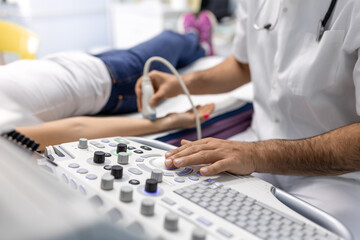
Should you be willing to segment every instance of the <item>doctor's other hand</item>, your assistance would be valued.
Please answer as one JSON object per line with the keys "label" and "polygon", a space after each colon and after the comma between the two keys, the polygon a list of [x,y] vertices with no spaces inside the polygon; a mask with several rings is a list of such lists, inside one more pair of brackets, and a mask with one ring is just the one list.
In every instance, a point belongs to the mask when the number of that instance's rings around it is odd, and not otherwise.
{"label": "doctor's other hand", "polygon": [[[164,98],[169,98],[174,97],[182,93],[181,87],[176,77],[171,74],[153,70],[149,74],[152,84],[154,88],[154,94],[150,100],[150,106],[154,107],[160,103]],[[143,76],[137,80],[135,87],[135,92],[137,96],[137,101],[138,111],[142,111],[142,101],[141,103],[142,95],[142,86]]]}
{"label": "doctor's other hand", "polygon": [[165,165],[169,168],[176,166],[177,167],[182,167],[191,165],[210,164],[200,169],[200,173],[205,176],[214,175],[226,171],[238,175],[248,175],[254,172],[256,169],[255,163],[252,157],[254,150],[254,143],[248,142],[239,142],[210,138],[206,138],[201,140],[193,142],[185,140],[181,141],[182,147],[168,151],[165,155]]}

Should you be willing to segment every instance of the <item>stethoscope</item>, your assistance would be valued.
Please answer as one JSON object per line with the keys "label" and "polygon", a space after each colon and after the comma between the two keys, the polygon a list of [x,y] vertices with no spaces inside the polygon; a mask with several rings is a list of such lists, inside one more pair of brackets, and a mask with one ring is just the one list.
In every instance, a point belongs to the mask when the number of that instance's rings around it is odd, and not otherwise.
{"label": "stethoscope", "polygon": [[[331,0],[330,6],[329,7],[324,17],[319,23],[319,28],[317,37],[317,41],[320,41],[325,31],[327,23],[331,16],[334,10],[337,0]],[[257,20],[258,20],[260,14],[265,6],[266,0],[264,0],[256,14],[255,13],[254,23],[253,25],[254,29],[259,31],[262,30],[266,30],[270,31],[274,29],[277,24],[279,20],[279,13],[274,23],[273,24],[271,23],[264,24],[262,27],[257,24]]]}

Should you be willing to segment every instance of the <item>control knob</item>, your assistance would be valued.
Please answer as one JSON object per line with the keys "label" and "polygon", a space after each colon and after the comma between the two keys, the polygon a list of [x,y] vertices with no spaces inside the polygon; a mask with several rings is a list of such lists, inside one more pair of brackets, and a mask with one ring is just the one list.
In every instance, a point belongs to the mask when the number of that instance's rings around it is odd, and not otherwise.
{"label": "control knob", "polygon": [[88,147],[88,140],[85,138],[80,138],[78,144],[78,148],[81,149],[87,149]]}
{"label": "control knob", "polygon": [[156,179],[158,183],[162,182],[163,172],[162,170],[158,169],[153,169],[151,173],[151,177],[152,179]]}
{"label": "control knob", "polygon": [[129,159],[129,155],[125,152],[119,152],[118,154],[118,158],[117,162],[122,165],[124,165],[128,164]]}
{"label": "control knob", "polygon": [[102,177],[101,182],[101,189],[106,190],[111,190],[113,189],[114,177],[114,176],[110,174],[106,174]]}
{"label": "control knob", "polygon": [[178,224],[179,216],[177,214],[173,213],[169,213],[167,214],[166,214],[164,222],[164,228],[169,231],[174,232],[178,230]]}
{"label": "control knob", "polygon": [[147,179],[145,185],[145,191],[149,193],[156,193],[157,191],[157,185],[158,181],[156,179],[150,178],[151,179]]}
{"label": "control knob", "polygon": [[132,187],[128,186],[123,186],[122,188],[121,186],[120,193],[120,201],[125,202],[132,202],[133,198],[133,191]]}
{"label": "control knob", "polygon": [[118,145],[117,143],[117,148],[116,152],[118,153],[123,152],[127,152],[127,145],[123,143],[119,143]]}
{"label": "control knob", "polygon": [[101,151],[96,151],[95,150],[93,159],[94,163],[101,164],[103,164],[105,161],[105,153]]}
{"label": "control knob", "polygon": [[143,199],[141,203],[141,207],[140,211],[142,215],[147,216],[153,216],[154,214],[155,205],[155,201],[153,199],[145,198],[147,199]]}
{"label": "control knob", "polygon": [[192,235],[191,240],[206,240],[206,232],[204,230],[200,229],[194,229],[192,233]]}
{"label": "control knob", "polygon": [[123,167],[118,165],[115,165],[111,167],[111,175],[113,175],[115,179],[121,179],[123,176]]}

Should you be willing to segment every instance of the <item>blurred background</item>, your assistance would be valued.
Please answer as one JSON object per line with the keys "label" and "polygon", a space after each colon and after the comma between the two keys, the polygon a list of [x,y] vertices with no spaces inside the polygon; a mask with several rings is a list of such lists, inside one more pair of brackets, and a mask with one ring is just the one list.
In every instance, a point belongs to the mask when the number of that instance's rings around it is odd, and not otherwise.
{"label": "blurred background", "polygon": [[[127,48],[144,41],[167,29],[177,30],[177,19],[182,13],[189,12],[197,13],[203,9],[211,10],[216,16],[219,22],[214,35],[214,42],[217,55],[226,56],[230,54],[235,22],[234,17],[236,10],[236,0],[129,0],[12,0],[0,0],[0,19],[18,24],[34,32],[41,39],[36,57],[38,58],[54,52],[72,50],[80,50],[94,53],[111,48]],[[7,63],[19,58],[15,54],[5,53],[2,58]],[[0,30],[0,38],[7,33]]]}

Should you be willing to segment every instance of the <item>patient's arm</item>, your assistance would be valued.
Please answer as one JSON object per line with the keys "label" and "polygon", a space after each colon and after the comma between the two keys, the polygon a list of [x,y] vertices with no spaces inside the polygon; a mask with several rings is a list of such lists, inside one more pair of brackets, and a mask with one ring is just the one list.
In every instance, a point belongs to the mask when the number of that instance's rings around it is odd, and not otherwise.
{"label": "patient's arm", "polygon": [[[188,111],[184,113],[176,113],[170,114],[165,117],[152,121],[147,119],[139,118],[115,117],[84,117],[84,116],[68,118],[44,123],[38,126],[24,127],[18,127],[17,130],[40,143],[40,150],[43,150],[45,146],[59,144],[61,143],[75,141],[82,137],[90,139],[103,137],[124,136],[136,136],[149,134],[173,129],[184,128],[190,128],[195,126],[195,117],[192,111]],[[209,104],[197,108],[199,117],[202,123],[206,120],[205,116],[212,113],[214,109],[214,104]]]}

